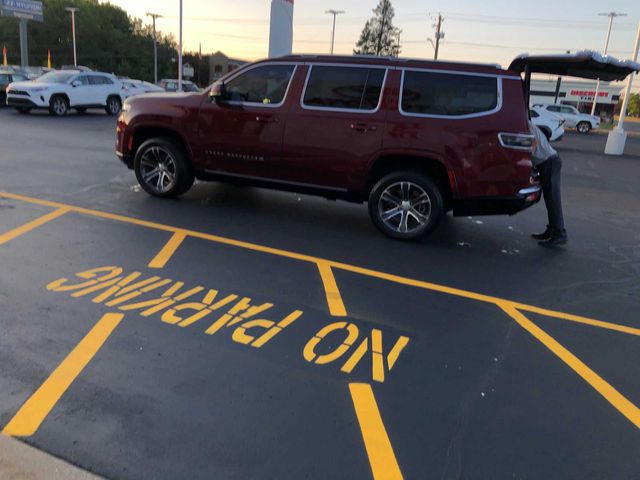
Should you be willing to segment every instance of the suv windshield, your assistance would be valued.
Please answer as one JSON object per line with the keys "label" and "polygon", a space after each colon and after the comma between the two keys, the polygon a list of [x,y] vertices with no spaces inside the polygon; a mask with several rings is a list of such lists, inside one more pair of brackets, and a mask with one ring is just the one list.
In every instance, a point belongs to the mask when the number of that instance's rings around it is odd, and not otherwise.
{"label": "suv windshield", "polygon": [[49,72],[36,79],[35,82],[40,83],[58,83],[60,84],[65,83],[71,78],[77,75],[77,72]]}

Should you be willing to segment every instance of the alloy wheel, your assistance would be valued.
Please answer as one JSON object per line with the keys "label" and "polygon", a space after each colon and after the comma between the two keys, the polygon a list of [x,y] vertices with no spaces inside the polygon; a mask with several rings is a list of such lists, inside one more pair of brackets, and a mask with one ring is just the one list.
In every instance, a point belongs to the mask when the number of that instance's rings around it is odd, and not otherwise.
{"label": "alloy wheel", "polygon": [[431,213],[431,200],[428,194],[422,187],[415,183],[407,181],[392,183],[382,193],[378,202],[378,213],[379,217],[386,226],[400,233],[409,233],[425,226],[429,221]]}
{"label": "alloy wheel", "polygon": [[158,194],[162,194],[168,192],[175,186],[177,178],[176,170],[177,172],[176,162],[172,154],[164,148],[157,146],[152,146],[145,151],[140,160],[140,171],[141,177],[147,186]]}

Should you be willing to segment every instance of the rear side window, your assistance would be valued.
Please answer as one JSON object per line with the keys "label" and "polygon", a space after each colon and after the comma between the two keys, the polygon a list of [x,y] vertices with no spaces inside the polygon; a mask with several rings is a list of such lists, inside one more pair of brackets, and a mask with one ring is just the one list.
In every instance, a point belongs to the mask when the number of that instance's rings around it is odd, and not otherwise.
{"label": "rear side window", "polygon": [[561,112],[561,108],[556,106],[548,106],[547,109],[548,110],[552,112],[556,112],[557,113]]}
{"label": "rear side window", "polygon": [[272,104],[276,105],[281,103],[284,99],[286,92],[296,66],[291,64],[289,65],[266,65],[250,69],[229,81],[225,83],[226,90],[230,101],[234,101],[267,105]]}
{"label": "rear side window", "polygon": [[483,113],[494,110],[498,105],[498,77],[416,71],[404,71],[401,103],[402,113],[444,116],[460,116]]}
{"label": "rear side window", "polygon": [[379,103],[386,69],[378,68],[344,67],[326,66],[313,66],[309,75],[303,99],[303,105],[313,107],[371,111],[376,109]]}
{"label": "rear side window", "polygon": [[102,85],[113,84],[113,81],[107,77],[96,75],[90,75],[89,78],[89,84],[92,85]]}

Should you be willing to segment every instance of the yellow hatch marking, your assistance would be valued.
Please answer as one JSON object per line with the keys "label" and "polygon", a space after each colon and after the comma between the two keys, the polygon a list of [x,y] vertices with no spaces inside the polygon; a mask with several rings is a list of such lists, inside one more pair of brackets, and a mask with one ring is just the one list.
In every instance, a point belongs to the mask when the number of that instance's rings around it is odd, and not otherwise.
{"label": "yellow hatch marking", "polygon": [[338,287],[330,265],[326,262],[318,262],[317,264],[324,288],[331,316],[342,317],[348,316]]}
{"label": "yellow hatch marking", "polygon": [[173,233],[182,232],[187,236],[203,239],[219,243],[317,264],[323,263],[334,269],[338,269],[355,273],[396,283],[434,291],[497,305],[508,303],[518,309],[552,317],[630,334],[640,336],[640,329],[566,313],[550,310],[505,299],[409,278],[321,258],[271,247],[264,246],[219,236],[125,216],[31,197],[0,191],[0,197],[12,199],[29,203],[63,209],[90,216],[109,219]]}
{"label": "yellow hatch marking", "polygon": [[372,389],[369,384],[355,383],[350,383],[349,388],[367,453],[374,480],[394,480],[403,478],[379,411]]}
{"label": "yellow hatch marking", "polygon": [[638,428],[640,428],[640,409],[638,408],[595,372],[548,334],[532,322],[525,316],[515,308],[514,304],[505,303],[499,304],[500,308],[571,368],[588,383],[621,413],[626,417]]}
{"label": "yellow hatch marking", "polygon": [[60,206],[57,210],[56,210],[42,216],[23,225],[5,233],[0,235],[0,246],[15,238],[20,236],[49,222],[69,212],[70,208]]}
{"label": "yellow hatch marking", "polygon": [[163,268],[182,243],[186,237],[186,232],[179,230],[174,233],[170,239],[160,251],[149,264],[148,267],[151,268],[159,269]]}
{"label": "yellow hatch marking", "polygon": [[91,330],[77,345],[30,398],[23,405],[3,430],[2,433],[9,436],[32,436],[68,388],[98,351],[125,315],[117,313],[106,313]]}

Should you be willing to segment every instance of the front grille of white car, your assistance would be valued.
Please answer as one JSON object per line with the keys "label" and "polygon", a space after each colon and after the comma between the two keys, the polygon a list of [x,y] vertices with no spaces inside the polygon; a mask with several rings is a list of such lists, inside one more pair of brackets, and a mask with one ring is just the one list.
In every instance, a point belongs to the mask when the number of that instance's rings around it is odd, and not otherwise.
{"label": "front grille of white car", "polygon": [[13,90],[13,89],[8,92],[8,93],[12,95],[18,95],[29,96],[29,94],[27,91],[19,90]]}

